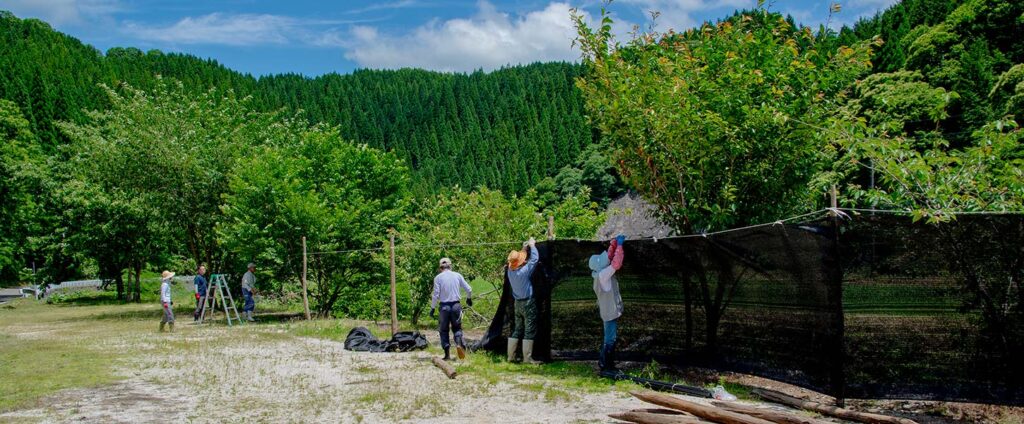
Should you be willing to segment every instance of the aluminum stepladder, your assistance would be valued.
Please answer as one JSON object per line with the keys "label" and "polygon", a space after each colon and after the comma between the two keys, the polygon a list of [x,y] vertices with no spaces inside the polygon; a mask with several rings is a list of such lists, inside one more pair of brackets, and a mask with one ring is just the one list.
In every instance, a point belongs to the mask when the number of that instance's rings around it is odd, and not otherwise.
{"label": "aluminum stepladder", "polygon": [[[232,312],[234,312],[234,320],[240,323],[244,322],[241,318],[229,289],[224,274],[215,274],[211,276],[211,281],[207,288],[206,299],[212,294],[214,295],[213,302],[213,309],[216,309],[218,296],[226,316],[229,327],[233,325],[232,320]],[[206,312],[208,308],[204,305],[200,319],[200,323],[205,322]]]}

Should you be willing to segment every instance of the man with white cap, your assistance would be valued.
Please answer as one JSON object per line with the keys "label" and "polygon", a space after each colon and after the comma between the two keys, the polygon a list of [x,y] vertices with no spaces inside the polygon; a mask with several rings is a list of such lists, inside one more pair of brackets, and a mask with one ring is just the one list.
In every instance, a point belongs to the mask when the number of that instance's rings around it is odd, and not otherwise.
{"label": "man with white cap", "polygon": [[255,290],[255,283],[256,281],[254,272],[256,265],[253,263],[249,263],[247,267],[247,271],[242,278],[242,291],[244,299],[243,312],[246,320],[252,322],[254,320],[252,315],[255,307],[255,303],[253,297]]}
{"label": "man with white cap", "polygon": [[175,273],[165,270],[161,275],[160,299],[163,310],[163,317],[161,321],[159,329],[163,333],[166,324],[169,324],[169,328],[172,333],[174,330],[174,324],[175,320],[172,308],[171,291],[170,285],[172,284]]}
{"label": "man with white cap", "polygon": [[450,360],[449,352],[450,346],[448,330],[450,326],[455,339],[459,359],[465,359],[465,345],[463,339],[462,322],[462,313],[460,289],[465,290],[467,295],[467,305],[472,307],[472,290],[461,274],[457,272],[451,271],[451,259],[442,257],[439,264],[441,272],[435,277],[432,298],[430,316],[434,317],[439,302],[440,304],[439,330],[441,343],[445,353],[444,360]]}

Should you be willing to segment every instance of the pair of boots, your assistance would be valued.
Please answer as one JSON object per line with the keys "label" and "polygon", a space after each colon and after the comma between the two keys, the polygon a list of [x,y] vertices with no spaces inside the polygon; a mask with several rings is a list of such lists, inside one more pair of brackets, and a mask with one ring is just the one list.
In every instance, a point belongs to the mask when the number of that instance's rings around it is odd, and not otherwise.
{"label": "pair of boots", "polygon": [[600,353],[598,364],[601,372],[613,372],[617,371],[615,363],[615,342],[610,344],[603,344]]}
{"label": "pair of boots", "polygon": [[[457,344],[456,349],[459,360],[464,360],[466,356],[465,351],[466,353],[466,347],[462,344]],[[449,348],[444,348],[444,356],[443,360],[447,361],[451,360]]]}
{"label": "pair of boots", "polygon": [[[527,339],[523,339],[523,361],[528,364],[541,364],[541,361],[535,361],[532,356],[534,341]],[[515,338],[509,338],[508,343],[507,354],[509,362],[515,362],[518,345],[520,340]]]}
{"label": "pair of boots", "polygon": [[168,323],[162,322],[160,324],[159,330],[160,332],[164,332],[165,324],[169,324],[169,330],[170,332],[174,332],[174,323],[172,322]]}

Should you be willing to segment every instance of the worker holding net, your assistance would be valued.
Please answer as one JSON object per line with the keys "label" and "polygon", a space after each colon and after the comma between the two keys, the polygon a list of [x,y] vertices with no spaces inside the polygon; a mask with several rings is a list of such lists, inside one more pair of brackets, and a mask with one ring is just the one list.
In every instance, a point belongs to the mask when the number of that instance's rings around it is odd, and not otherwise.
{"label": "worker holding net", "polygon": [[604,324],[604,337],[599,358],[599,367],[602,372],[615,372],[614,352],[617,335],[617,320],[623,313],[623,304],[617,280],[614,275],[617,270],[621,268],[624,256],[623,245],[625,239],[625,235],[619,235],[611,243],[607,251],[590,257],[589,264],[594,281],[593,288],[596,295],[601,317]]}
{"label": "worker holding net", "polygon": [[[532,357],[534,341],[536,334],[537,307],[533,295],[531,276],[539,260],[539,255],[534,237],[524,243],[523,250],[512,250],[507,257],[506,275],[509,282],[514,300],[514,317],[512,331],[508,340],[507,354],[509,362],[515,362],[519,341],[522,340],[523,347],[523,361],[530,364],[539,364]],[[529,247],[529,254],[525,251]]]}

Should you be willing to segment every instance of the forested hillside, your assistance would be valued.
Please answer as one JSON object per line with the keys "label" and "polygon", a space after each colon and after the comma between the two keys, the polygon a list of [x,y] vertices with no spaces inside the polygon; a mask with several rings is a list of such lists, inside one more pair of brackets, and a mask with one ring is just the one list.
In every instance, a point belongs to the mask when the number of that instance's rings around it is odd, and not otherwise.
{"label": "forested hillside", "polygon": [[126,48],[112,48],[105,54],[34,19],[20,19],[7,12],[0,12],[0,98],[16,101],[47,153],[67,141],[54,124],[58,121],[82,122],[85,110],[109,108],[99,84],[114,86],[122,82],[143,90],[153,89],[157,75],[182,81],[186,89],[198,92],[212,88],[252,97],[252,107],[265,111],[282,109],[303,111],[306,119],[338,126],[342,137],[396,152],[414,171],[416,188],[460,186],[467,188],[482,186],[520,194],[547,176],[552,176],[564,165],[571,164],[594,138],[583,116],[581,101],[572,83],[582,68],[572,64],[550,63],[507,68],[490,73],[448,74],[413,69],[393,71],[358,71],[348,75],[330,74],[314,78],[297,75],[277,75],[257,79],[228,69],[212,60],[203,60],[192,56]]}

